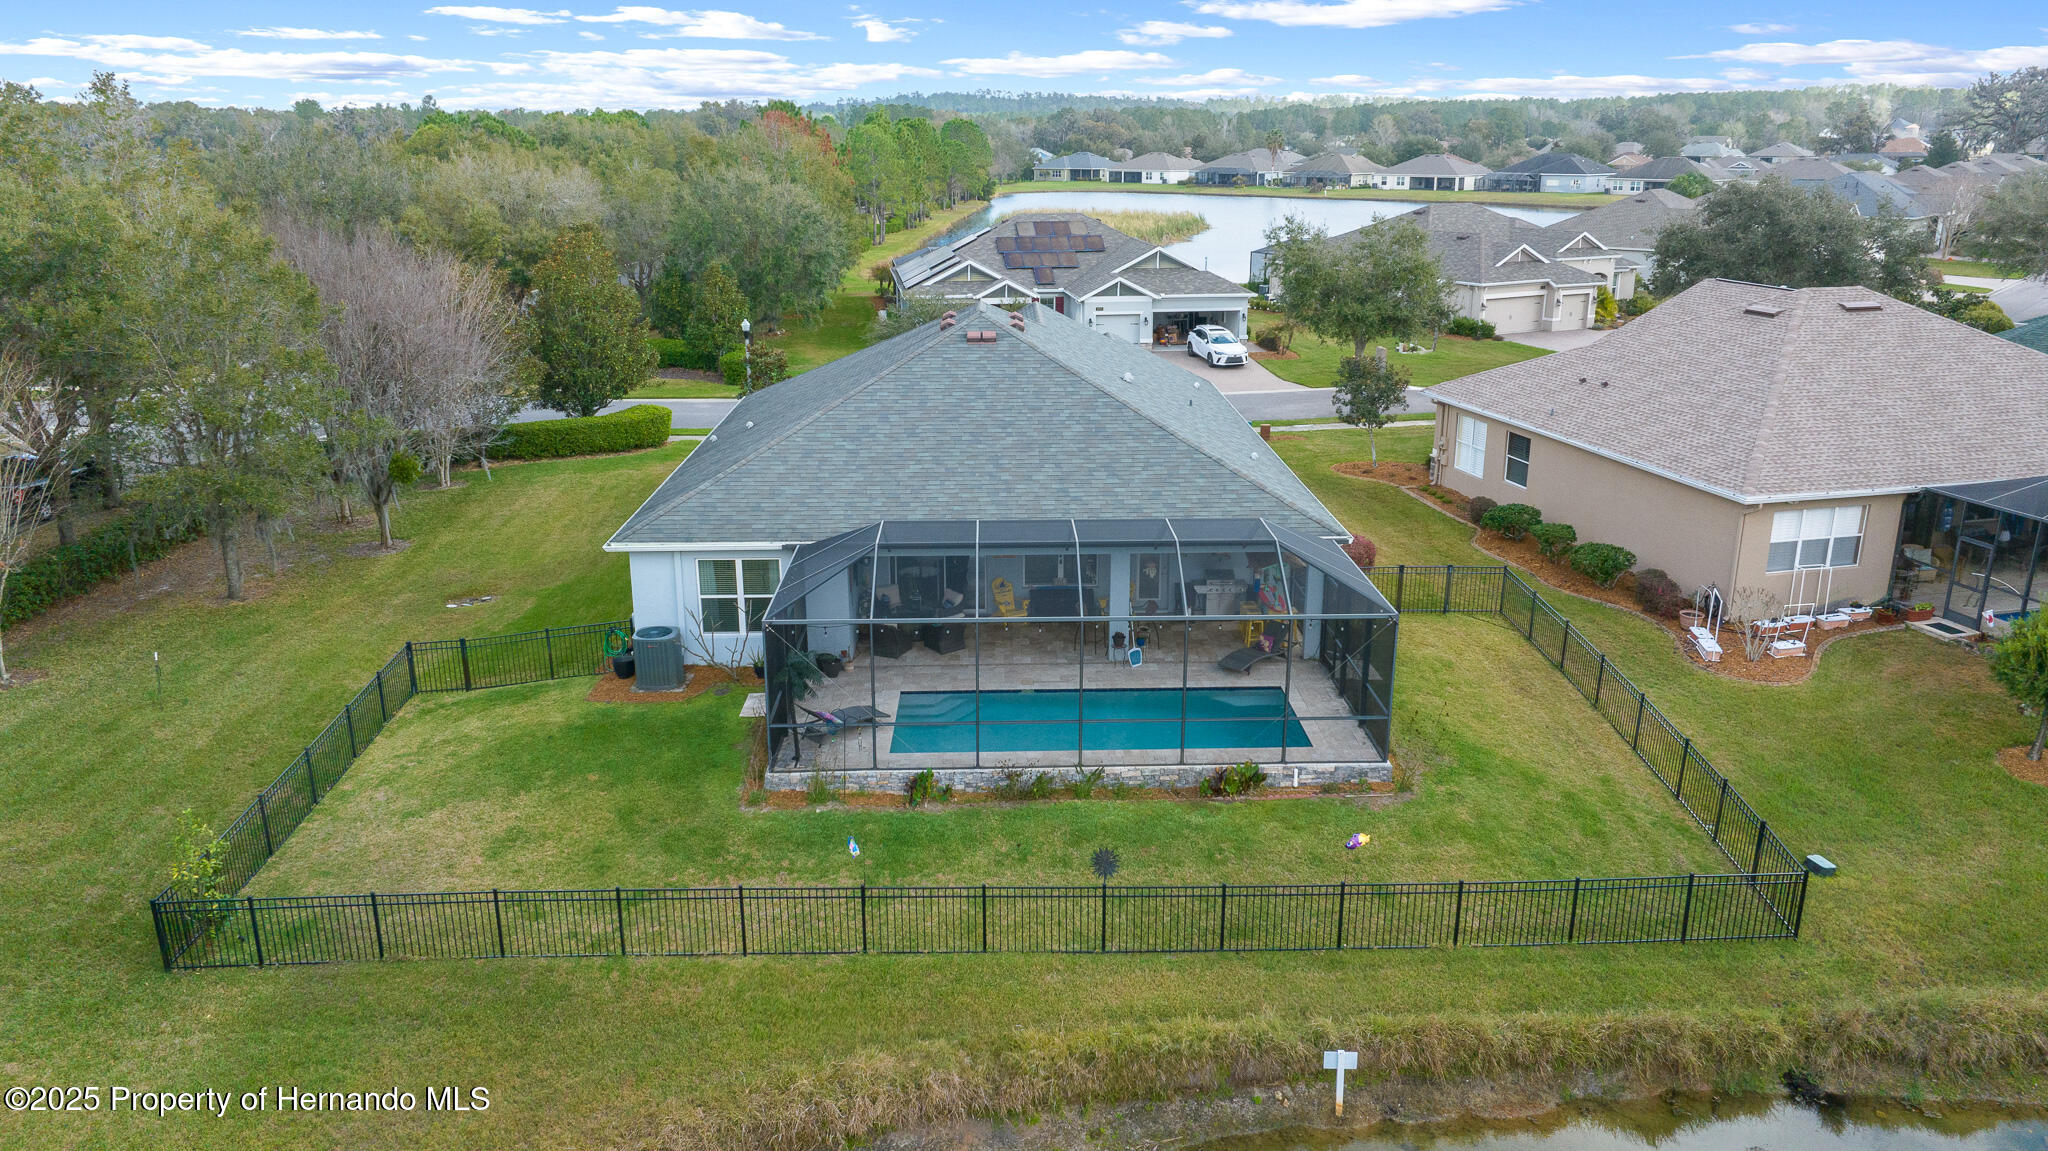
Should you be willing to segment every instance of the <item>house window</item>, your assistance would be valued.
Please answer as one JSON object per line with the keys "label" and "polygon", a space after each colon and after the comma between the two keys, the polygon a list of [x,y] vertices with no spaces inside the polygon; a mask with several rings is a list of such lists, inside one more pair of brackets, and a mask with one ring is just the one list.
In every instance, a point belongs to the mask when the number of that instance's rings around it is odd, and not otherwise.
{"label": "house window", "polygon": [[1507,459],[1505,477],[1507,482],[1519,487],[1527,487],[1531,441],[1527,436],[1510,432],[1507,441]]}
{"label": "house window", "polygon": [[1799,568],[1838,568],[1856,565],[1860,556],[1864,522],[1864,506],[1848,505],[1839,507],[1781,511],[1774,514],[1767,563],[1767,572],[1787,572]]}
{"label": "house window", "polygon": [[699,587],[702,629],[705,634],[727,634],[758,631],[779,582],[779,561],[774,559],[727,560],[699,560]]}
{"label": "house window", "polygon": [[1483,477],[1487,426],[1485,422],[1466,415],[1459,415],[1454,467],[1476,477]]}

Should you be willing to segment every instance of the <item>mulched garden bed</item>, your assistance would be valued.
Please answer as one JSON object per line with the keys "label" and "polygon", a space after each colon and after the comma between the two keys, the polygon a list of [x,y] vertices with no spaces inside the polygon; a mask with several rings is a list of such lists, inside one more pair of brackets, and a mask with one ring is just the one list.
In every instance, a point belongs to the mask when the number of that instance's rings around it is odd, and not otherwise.
{"label": "mulched garden bed", "polygon": [[2048,755],[2039,761],[2026,758],[2031,748],[2030,744],[2002,749],[1997,757],[2001,766],[2016,779],[2038,785],[2048,786]]}
{"label": "mulched garden bed", "polygon": [[[1319,787],[1268,787],[1248,796],[1228,797],[1202,797],[1197,788],[1133,788],[1119,793],[1102,784],[1088,800],[1078,800],[1065,792],[1065,785],[1046,799],[1007,799],[988,792],[956,792],[951,800],[934,799],[925,805],[928,809],[1002,804],[1012,806],[1035,804],[1143,800],[1175,800],[1209,802],[1249,802],[1292,799],[1391,798],[1395,792],[1393,783],[1342,784],[1335,790],[1326,791]],[[856,808],[907,808],[907,796],[900,793],[864,791],[844,791],[835,793],[834,805]],[[767,793],[765,807],[776,810],[794,810],[814,807],[803,791],[786,790]]]}
{"label": "mulched garden bed", "polygon": [[1377,463],[1354,461],[1334,465],[1334,470],[1342,475],[1391,483],[1404,488],[1415,488],[1429,483],[1426,466],[1405,461],[1381,461]]}
{"label": "mulched garden bed", "polygon": [[691,665],[687,670],[684,685],[681,689],[670,691],[633,691],[634,680],[619,678],[608,670],[599,676],[586,697],[587,702],[606,703],[649,703],[686,701],[723,686],[734,699],[735,709],[746,694],[762,690],[762,681],[749,670],[743,670],[735,677],[722,669]]}

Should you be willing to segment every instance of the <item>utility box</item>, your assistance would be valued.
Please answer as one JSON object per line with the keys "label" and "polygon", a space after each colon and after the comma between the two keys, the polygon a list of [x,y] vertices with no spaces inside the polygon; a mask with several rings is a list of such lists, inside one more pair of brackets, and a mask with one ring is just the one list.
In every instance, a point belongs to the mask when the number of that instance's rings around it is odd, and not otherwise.
{"label": "utility box", "polygon": [[1803,860],[1805,869],[1809,873],[1818,877],[1831,877],[1837,874],[1837,867],[1833,862],[1818,854],[1810,854]]}
{"label": "utility box", "polygon": [[669,626],[648,626],[634,633],[634,650],[636,665],[635,691],[674,691],[681,685],[683,660],[678,628]]}

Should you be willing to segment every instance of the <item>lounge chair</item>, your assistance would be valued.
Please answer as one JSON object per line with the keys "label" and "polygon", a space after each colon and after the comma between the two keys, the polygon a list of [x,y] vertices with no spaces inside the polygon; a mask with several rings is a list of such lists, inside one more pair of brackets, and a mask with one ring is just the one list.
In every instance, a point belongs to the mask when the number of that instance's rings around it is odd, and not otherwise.
{"label": "lounge chair", "polygon": [[817,722],[809,723],[798,728],[798,734],[802,737],[818,742],[854,727],[874,725],[878,720],[889,719],[888,714],[866,705],[860,705],[842,708],[834,712],[822,712],[798,705],[800,710],[814,717]]}
{"label": "lounge chair", "polygon": [[1249,674],[1253,667],[1267,659],[1284,658],[1287,654],[1289,628],[1287,624],[1269,622],[1264,627],[1264,634],[1254,644],[1228,652],[1216,662],[1219,669]]}

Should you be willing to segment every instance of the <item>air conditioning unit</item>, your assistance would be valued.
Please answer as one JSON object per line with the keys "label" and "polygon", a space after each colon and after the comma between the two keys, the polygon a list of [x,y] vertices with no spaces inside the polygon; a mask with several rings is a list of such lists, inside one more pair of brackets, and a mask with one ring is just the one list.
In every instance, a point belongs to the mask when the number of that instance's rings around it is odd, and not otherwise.
{"label": "air conditioning unit", "polygon": [[675,691],[681,684],[683,676],[683,658],[678,629],[670,626],[648,626],[634,632],[634,645],[637,667],[634,691]]}

